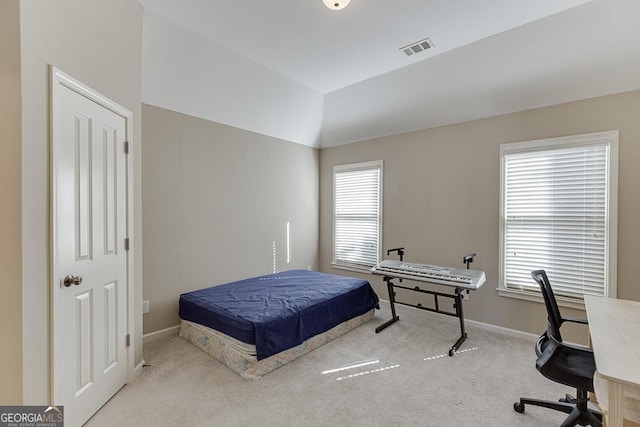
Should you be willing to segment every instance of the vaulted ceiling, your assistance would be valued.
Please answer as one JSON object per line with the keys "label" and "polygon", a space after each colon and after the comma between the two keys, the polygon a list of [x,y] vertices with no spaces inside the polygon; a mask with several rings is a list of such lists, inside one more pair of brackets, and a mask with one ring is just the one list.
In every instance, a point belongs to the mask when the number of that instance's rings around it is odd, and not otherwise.
{"label": "vaulted ceiling", "polygon": [[[326,147],[409,131],[439,126],[554,104],[640,88],[640,24],[640,2],[636,0],[405,0],[354,0],[343,10],[331,11],[319,0],[222,1],[218,0],[140,0],[145,11],[211,41],[216,48],[296,83],[321,97],[322,109],[313,113],[321,115],[317,132],[299,137],[269,129],[265,133],[313,146]],[[408,56],[403,48],[426,39],[432,44],[429,49]],[[238,121],[241,127],[251,128],[250,120],[244,118]]]}

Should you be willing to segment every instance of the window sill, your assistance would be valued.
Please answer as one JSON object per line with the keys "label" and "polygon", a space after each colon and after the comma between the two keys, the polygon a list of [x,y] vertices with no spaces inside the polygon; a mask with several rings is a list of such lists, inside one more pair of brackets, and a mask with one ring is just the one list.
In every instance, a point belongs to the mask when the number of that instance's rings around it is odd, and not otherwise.
{"label": "window sill", "polygon": [[331,263],[332,267],[336,269],[351,271],[366,274],[371,274],[370,268],[366,267],[362,267],[350,266],[341,264]]}
{"label": "window sill", "polygon": [[[497,288],[498,294],[504,297],[512,298],[541,303],[545,303],[541,294],[531,292],[501,288]],[[581,310],[585,310],[584,301],[582,300],[577,300],[559,296],[555,298],[559,306]]]}

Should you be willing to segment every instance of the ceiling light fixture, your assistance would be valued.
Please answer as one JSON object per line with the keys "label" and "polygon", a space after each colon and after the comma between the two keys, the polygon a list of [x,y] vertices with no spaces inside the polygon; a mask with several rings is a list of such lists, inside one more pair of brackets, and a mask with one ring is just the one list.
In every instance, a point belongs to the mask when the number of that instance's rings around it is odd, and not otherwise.
{"label": "ceiling light fixture", "polygon": [[340,10],[344,8],[349,4],[351,0],[323,0],[323,2],[329,9],[334,10]]}

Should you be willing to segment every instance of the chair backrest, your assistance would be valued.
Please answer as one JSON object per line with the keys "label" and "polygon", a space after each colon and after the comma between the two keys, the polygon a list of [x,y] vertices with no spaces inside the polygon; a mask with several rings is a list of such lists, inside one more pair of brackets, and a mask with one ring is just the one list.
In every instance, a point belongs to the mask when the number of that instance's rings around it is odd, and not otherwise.
{"label": "chair backrest", "polygon": [[536,270],[531,273],[532,278],[537,282],[540,287],[544,300],[548,316],[548,321],[547,334],[557,342],[562,342],[560,330],[562,319],[554,294],[547,276],[545,270]]}

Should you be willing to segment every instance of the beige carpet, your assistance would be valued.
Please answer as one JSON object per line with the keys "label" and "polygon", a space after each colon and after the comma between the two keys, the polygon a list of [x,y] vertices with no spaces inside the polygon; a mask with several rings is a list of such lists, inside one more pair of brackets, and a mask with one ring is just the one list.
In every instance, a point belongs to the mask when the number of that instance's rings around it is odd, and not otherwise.
{"label": "beige carpet", "polygon": [[[177,335],[163,338],[147,344],[144,350],[145,361],[150,364],[135,382],[124,387],[89,421],[88,426],[437,426],[559,426],[566,415],[551,410],[529,406],[524,414],[517,414],[511,406],[521,396],[557,399],[572,390],[547,380],[535,370],[534,343],[473,327],[467,326],[469,336],[457,355],[448,358],[447,351],[460,334],[457,319],[402,307],[397,308],[401,320],[377,335],[373,329],[390,317],[389,305],[382,302],[382,308],[370,322],[256,381],[245,380]],[[328,373],[324,372],[363,363],[360,367]]]}

